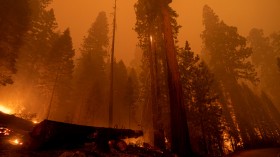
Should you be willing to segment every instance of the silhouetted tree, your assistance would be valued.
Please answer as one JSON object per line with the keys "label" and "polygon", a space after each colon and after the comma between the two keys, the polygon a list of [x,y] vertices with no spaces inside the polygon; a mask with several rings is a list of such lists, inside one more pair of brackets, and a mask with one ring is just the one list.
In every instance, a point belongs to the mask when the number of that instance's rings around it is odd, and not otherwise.
{"label": "silhouetted tree", "polygon": [[1,61],[0,70],[0,85],[12,84],[13,82],[12,76],[17,70],[15,66],[17,57],[18,57],[18,52],[23,40],[23,35],[27,30],[30,23],[30,15],[29,0],[2,0],[0,3],[0,63]]}
{"label": "silhouetted tree", "polygon": [[272,47],[270,45],[270,40],[269,38],[264,36],[263,30],[254,28],[255,29],[250,30],[249,35],[247,38],[248,40],[248,42],[252,48],[253,51],[252,56],[252,61],[256,66],[261,68],[262,70],[268,64],[266,63],[271,61],[272,56],[275,56],[272,51]]}
{"label": "silhouetted tree", "polygon": [[[259,75],[261,80],[260,84],[260,88],[261,88],[270,95],[270,96],[275,104],[279,104],[280,101],[278,92],[280,89],[280,85],[278,80],[280,79],[278,64],[277,58],[279,57],[280,53],[279,47],[280,47],[279,41],[280,38],[276,36],[280,36],[275,33],[274,33],[268,37],[266,37],[261,29],[252,29],[249,34],[248,39],[250,45],[253,49],[253,53],[252,55],[253,59],[253,63],[259,68]],[[278,109],[280,109],[279,107],[278,105]]]}
{"label": "silhouetted tree", "polygon": [[81,56],[78,61],[76,72],[75,92],[76,97],[76,103],[80,104],[77,114],[78,114],[76,119],[81,123],[89,124],[93,125],[100,125],[104,126],[107,118],[103,116],[107,113],[106,106],[108,97],[107,96],[107,82],[108,78],[106,75],[106,68],[105,59],[107,54],[107,50],[109,42],[108,33],[109,31],[108,26],[107,17],[105,12],[100,12],[97,17],[95,21],[91,26],[88,32],[88,34],[84,39],[81,49]]}
{"label": "silhouetted tree", "polygon": [[[171,131],[171,144],[172,150],[182,156],[189,154],[191,154],[191,148],[189,144],[188,131],[184,107],[183,103],[182,92],[178,71],[178,65],[176,57],[176,51],[174,43],[176,39],[179,27],[175,19],[177,15],[168,4],[172,1],[154,1],[140,0],[135,4],[137,20],[135,29],[138,34],[140,45],[144,51],[143,55],[150,72],[150,91],[152,96],[151,100],[153,116],[154,143],[156,147],[164,148],[163,129],[168,135]],[[165,124],[169,121],[165,119],[168,115],[162,111],[170,111],[169,113],[170,121],[170,126]],[[164,104],[165,104],[170,108],[167,110]],[[162,121],[164,117],[164,121]]]}
{"label": "silhouetted tree", "polygon": [[137,103],[139,96],[139,80],[136,72],[133,67],[132,69],[129,70],[128,75],[126,89],[125,94],[126,100],[125,98],[126,103],[128,106],[128,112],[129,128],[138,129],[139,129],[137,126],[137,112],[139,112],[137,109]]}
{"label": "silhouetted tree", "polygon": [[[53,85],[48,84],[50,77],[43,77],[47,71],[46,66],[47,64],[46,59],[51,49],[52,45],[54,41],[58,35],[55,31],[56,31],[57,26],[53,10],[48,8],[48,4],[52,1],[48,0],[41,1],[37,0],[31,0],[27,2],[30,9],[30,21],[29,25],[27,32],[20,36],[24,39],[20,48],[17,61],[16,67],[18,71],[14,78],[16,83],[9,89],[5,89],[10,91],[7,97],[10,97],[12,101],[19,105],[20,111],[28,109],[29,110],[25,112],[37,113],[40,120],[46,118],[47,107],[48,107],[51,94],[51,90]],[[17,13],[18,16],[25,14]]]}
{"label": "silhouetted tree", "polygon": [[[267,128],[260,125],[263,121],[269,123],[276,128],[278,124],[272,121],[275,116],[271,117],[271,110],[274,106],[260,99],[258,95],[252,94],[251,97],[245,93],[253,93],[246,85],[241,86],[240,82],[250,82],[255,85],[260,80],[256,77],[256,73],[250,60],[253,50],[246,45],[246,39],[237,33],[237,28],[228,26],[222,21],[220,21],[218,17],[209,6],[205,6],[203,12],[204,23],[205,29],[202,35],[202,38],[204,42],[206,51],[210,57],[209,64],[211,69],[216,76],[218,83],[215,88],[220,96],[219,102],[221,103],[226,122],[225,125],[226,129],[224,132],[226,139],[230,141],[232,149],[234,150],[242,148],[252,148],[257,147],[257,145],[263,142],[264,138],[260,138],[260,132],[268,131]],[[257,54],[251,58],[256,62],[262,62],[261,66],[265,62],[267,57],[269,56],[267,52],[269,49],[266,39],[262,38],[261,31],[254,30],[252,32],[250,40],[255,39],[252,45],[258,45],[255,49]],[[263,118],[259,118],[254,115],[259,115],[262,109]],[[246,87],[247,92],[243,93]],[[272,134],[278,134],[277,131]],[[268,111],[267,106],[270,106]],[[273,138],[277,137],[278,136],[273,136]]]}
{"label": "silhouetted tree", "polygon": [[51,104],[53,109],[49,109],[54,113],[50,113],[54,119],[62,121],[66,121],[71,122],[71,115],[73,115],[73,109],[75,104],[71,104],[72,92],[72,78],[74,67],[73,56],[74,58],[75,53],[73,49],[72,40],[69,29],[66,29],[58,38],[54,43],[50,52],[46,59],[48,71],[45,77],[51,76],[51,81],[53,84],[53,91],[52,95],[53,95]]}
{"label": "silhouetted tree", "polygon": [[199,57],[192,52],[189,46],[188,42],[186,42],[185,48],[180,50],[179,57],[179,62],[181,78],[183,85],[183,89],[185,98],[185,102],[188,113],[188,121],[190,130],[192,146],[194,151],[198,154],[203,155],[221,156],[223,153],[223,132],[221,112],[221,106],[217,102],[217,95],[213,89],[214,80],[213,74],[209,72],[208,68],[204,62],[199,62]]}
{"label": "silhouetted tree", "polygon": [[239,81],[237,80],[243,79],[247,80],[253,83],[257,83],[258,81],[254,67],[248,59],[252,53],[252,49],[246,46],[246,39],[238,34],[236,27],[226,25],[223,21],[220,21],[218,17],[209,6],[204,6],[203,11],[203,22],[205,29],[202,34],[202,38],[206,49],[211,57],[209,63],[217,76],[218,74],[220,79],[224,79],[223,76],[228,77],[232,80]]}
{"label": "silhouetted tree", "polygon": [[128,104],[126,95],[127,85],[128,74],[127,69],[123,61],[119,61],[119,62],[115,64],[114,69],[114,81],[116,82],[114,86],[113,92],[114,94],[114,108],[113,110],[114,112],[113,124],[123,127],[128,126],[128,116],[127,118],[128,112]]}

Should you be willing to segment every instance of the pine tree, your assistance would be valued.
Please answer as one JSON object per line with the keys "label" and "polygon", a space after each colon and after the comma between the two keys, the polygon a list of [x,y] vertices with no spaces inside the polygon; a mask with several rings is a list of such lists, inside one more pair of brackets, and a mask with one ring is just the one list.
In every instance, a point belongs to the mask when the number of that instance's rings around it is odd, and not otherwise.
{"label": "pine tree", "polygon": [[125,95],[126,99],[125,99],[127,103],[128,107],[128,112],[129,128],[138,129],[139,129],[137,126],[137,114],[136,116],[137,108],[137,103],[139,96],[139,80],[136,72],[133,67],[132,69],[129,70],[128,75],[126,88]]}
{"label": "pine tree", "polygon": [[[232,150],[243,148],[253,148],[265,140],[259,136],[260,132],[266,132],[267,128],[263,127],[261,124],[263,120],[270,123],[274,128],[278,123],[274,124],[271,122],[270,111],[266,110],[266,106],[270,106],[271,109],[273,105],[266,103],[257,96],[253,94],[250,96],[246,96],[247,93],[252,93],[251,89],[244,85],[240,85],[241,82],[249,82],[255,85],[259,81],[253,65],[250,61],[250,58],[253,52],[251,48],[247,46],[246,39],[238,34],[236,27],[228,26],[222,21],[220,21],[218,17],[209,6],[205,6],[203,12],[205,30],[202,35],[202,40],[203,38],[205,48],[210,57],[209,66],[216,76],[218,83],[215,88],[220,97],[219,101],[222,107],[225,118],[225,126],[226,128],[223,133],[226,140],[230,141]],[[253,61],[257,62],[259,61],[263,63],[268,56],[266,52],[260,52],[263,50],[269,50],[264,47],[260,48],[255,47],[255,50],[258,50],[260,55],[253,56]],[[262,40],[255,40],[252,44],[262,41],[257,46],[266,45],[266,39],[261,39],[261,32],[255,31],[254,35],[256,35],[249,40],[251,40],[257,36]],[[260,119],[254,115],[258,115],[260,110],[262,110],[264,116]],[[246,87],[247,92],[244,91]]]}
{"label": "pine tree", "polygon": [[190,136],[193,149],[197,154],[204,155],[220,156],[224,153],[223,150],[223,141],[222,132],[223,134],[221,111],[221,106],[217,102],[217,93],[213,90],[214,82],[214,76],[209,72],[208,68],[204,62],[200,61],[199,62],[200,58],[192,52],[188,42],[186,41],[185,48],[180,51],[178,60],[179,62],[181,78],[183,85],[183,89],[185,98],[185,102],[188,115],[188,122],[191,136]]}
{"label": "pine tree", "polygon": [[[249,43],[253,50],[252,59],[253,63],[259,68],[259,76],[261,81],[260,84],[260,88],[267,92],[268,94],[272,96],[273,101],[277,104],[280,102],[278,91],[280,90],[280,85],[278,80],[280,79],[280,75],[278,75],[277,57],[279,56],[280,52],[279,50],[280,44],[277,46],[277,37],[276,33],[270,36],[271,37],[266,37],[261,29],[252,29],[249,34],[248,39]],[[280,106],[277,107],[280,109]],[[278,48],[278,53],[277,51]]]}
{"label": "pine tree", "polygon": [[0,70],[0,85],[5,85],[13,83],[12,75],[16,73],[17,69],[16,68],[16,60],[18,56],[20,46],[22,45],[23,40],[22,35],[27,31],[30,21],[30,9],[28,3],[30,2],[27,0],[21,0],[17,1],[11,0],[2,0],[0,3],[0,53],[0,63],[1,61]]}
{"label": "pine tree", "polygon": [[128,126],[128,117],[126,117],[126,116],[128,112],[127,98],[125,94],[126,94],[127,81],[128,75],[127,69],[123,61],[122,60],[118,62],[117,62],[114,67],[114,82],[116,82],[114,86],[113,92],[114,94],[114,106],[113,110],[114,116],[113,120],[113,124],[123,128]]}
{"label": "pine tree", "polygon": [[107,114],[106,106],[108,97],[107,96],[107,84],[106,68],[105,59],[108,46],[109,42],[108,33],[108,24],[106,14],[105,12],[100,12],[95,21],[91,26],[88,32],[88,34],[84,39],[81,49],[81,56],[78,62],[76,73],[76,81],[75,86],[76,96],[77,103],[82,105],[76,110],[79,110],[78,114],[76,118],[81,123],[99,125],[105,126],[107,119],[103,114]]}
{"label": "pine tree", "polygon": [[70,35],[70,30],[66,29],[58,38],[54,43],[50,52],[46,60],[48,68],[46,75],[52,76],[51,81],[53,83],[52,100],[49,112],[53,113],[49,113],[55,120],[66,121],[70,122],[72,117],[69,116],[74,113],[73,112],[74,104],[71,104],[72,80],[72,76],[74,68],[73,58],[75,54],[72,44],[72,39]]}
{"label": "pine tree", "polygon": [[210,63],[211,67],[218,76],[223,79],[222,76],[229,76],[231,79],[236,81],[242,79],[248,80],[254,84],[258,82],[257,76],[253,65],[248,59],[252,53],[252,49],[246,46],[246,39],[238,34],[236,27],[226,25],[223,21],[220,21],[218,17],[209,6],[205,5],[203,9],[203,22],[205,29],[202,34],[202,38],[206,49],[211,56],[209,63]]}
{"label": "pine tree", "polygon": [[51,90],[53,86],[46,83],[49,78],[44,78],[45,72],[47,71],[46,66],[46,59],[51,49],[53,42],[56,38],[58,34],[55,32],[57,27],[57,26],[53,10],[47,7],[51,0],[38,1],[40,0],[29,0],[28,6],[30,9],[30,21],[28,29],[26,33],[22,35],[23,41],[21,48],[20,46],[16,67],[18,71],[15,77],[15,84],[8,90],[12,91],[6,97],[12,97],[16,104],[19,104],[20,111],[25,112],[38,113],[38,119],[46,119],[47,106],[48,107],[51,94]]}

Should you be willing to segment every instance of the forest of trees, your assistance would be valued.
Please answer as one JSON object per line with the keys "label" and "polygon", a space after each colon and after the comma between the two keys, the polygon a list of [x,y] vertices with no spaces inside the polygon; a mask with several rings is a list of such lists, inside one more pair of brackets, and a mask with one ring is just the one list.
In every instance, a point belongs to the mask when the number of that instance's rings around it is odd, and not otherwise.
{"label": "forest of trees", "polygon": [[[136,21],[134,29],[138,36],[139,54],[133,61],[132,66],[128,66],[121,60],[114,59],[113,114],[113,126],[119,128],[143,129],[144,133],[144,141],[164,150],[170,150],[182,156],[186,155],[201,156],[221,156],[238,150],[255,148],[280,146],[280,92],[280,32],[276,32],[266,37],[262,29],[253,28],[245,38],[238,33],[238,28],[227,24],[206,4],[203,9],[203,22],[204,29],[201,35],[203,46],[201,53],[193,52],[187,40],[184,47],[178,46],[178,34],[181,26],[177,23],[177,13],[168,5],[172,1],[138,0],[134,5],[136,17]],[[77,124],[109,127],[110,59],[110,23],[105,12],[101,11],[93,21],[78,50],[74,50],[70,29],[59,30],[54,11],[49,6],[53,0],[1,0],[0,5],[0,85],[1,102],[5,102],[14,109],[18,116],[40,120],[47,119]]]}
{"label": "forest of trees", "polygon": [[[208,5],[203,8],[203,20],[204,30],[201,36],[203,40],[203,50],[200,56],[191,51],[190,44],[186,41],[185,48],[180,48],[175,45],[177,50],[177,56],[184,96],[184,102],[187,115],[188,130],[190,137],[191,148],[194,154],[201,156],[222,156],[231,152],[246,149],[279,146],[279,119],[280,121],[279,112],[274,104],[277,103],[277,96],[273,94],[279,86],[275,84],[279,75],[277,61],[279,54],[279,37],[276,32],[270,36],[270,39],[265,39],[261,30],[253,29],[248,38],[239,35],[236,27],[225,24],[214,12]],[[148,2],[144,0],[139,0],[135,6],[137,20],[135,29],[138,34],[139,43],[143,53],[142,64],[141,68],[143,73],[139,73],[141,91],[147,91],[140,95],[141,100],[145,105],[150,106],[149,111],[153,113],[146,122],[147,134],[153,134],[149,127],[153,127],[154,135],[150,135],[150,139],[154,142],[155,146],[162,148],[161,141],[158,136],[158,132],[162,131],[168,140],[172,142],[172,134],[170,128],[170,122],[169,113],[172,106],[169,102],[168,84],[167,75],[168,77],[165,43],[164,38],[162,38],[163,30],[163,15],[157,12],[152,6],[157,6],[151,2],[148,6]],[[172,19],[173,35],[176,44],[180,26],[176,22],[177,13],[169,7],[169,15]],[[259,63],[254,62],[258,56]],[[265,82],[265,77],[269,77]],[[260,58],[262,56],[267,59]]]}

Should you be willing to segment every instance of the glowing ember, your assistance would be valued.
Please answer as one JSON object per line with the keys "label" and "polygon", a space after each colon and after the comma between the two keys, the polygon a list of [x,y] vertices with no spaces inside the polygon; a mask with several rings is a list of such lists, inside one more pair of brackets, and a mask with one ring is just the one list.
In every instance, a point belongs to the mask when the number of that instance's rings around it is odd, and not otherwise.
{"label": "glowing ember", "polygon": [[16,145],[22,145],[23,143],[18,139],[13,139],[12,141],[11,139],[11,144]]}
{"label": "glowing ember", "polygon": [[12,110],[7,108],[7,107],[0,105],[0,111],[7,114],[12,114]]}
{"label": "glowing ember", "polygon": [[39,122],[36,120],[31,121],[35,124],[37,124]]}
{"label": "glowing ember", "polygon": [[139,147],[143,147],[144,140],[143,137],[140,137],[136,138],[130,138],[124,139],[125,142],[130,145],[135,145]]}

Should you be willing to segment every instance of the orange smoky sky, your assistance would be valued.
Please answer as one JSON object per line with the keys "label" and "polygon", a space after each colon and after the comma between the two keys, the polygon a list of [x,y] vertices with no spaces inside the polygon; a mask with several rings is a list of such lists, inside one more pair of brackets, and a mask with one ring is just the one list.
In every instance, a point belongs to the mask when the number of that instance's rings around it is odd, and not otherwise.
{"label": "orange smoky sky", "polygon": [[[219,0],[173,0],[171,7],[179,13],[178,22],[182,27],[179,34],[179,45],[184,46],[185,41],[188,40],[193,50],[197,53],[199,53],[202,45],[200,35],[203,30],[202,21],[202,9],[205,4],[209,5],[222,20],[229,25],[236,26],[238,29],[240,34],[246,37],[251,28],[262,28],[267,36],[274,31],[280,31],[280,0],[229,0],[225,1]],[[62,30],[69,27],[72,35],[74,47],[78,53],[80,45],[90,26],[95,20],[100,11],[106,11],[110,28],[112,28],[112,24],[114,0],[54,0],[51,6],[54,9],[59,27]],[[117,23],[115,52],[118,60],[123,59],[128,65],[133,58],[136,49],[137,39],[137,35],[133,30],[136,19],[134,11],[134,5],[137,0],[117,0]]]}

